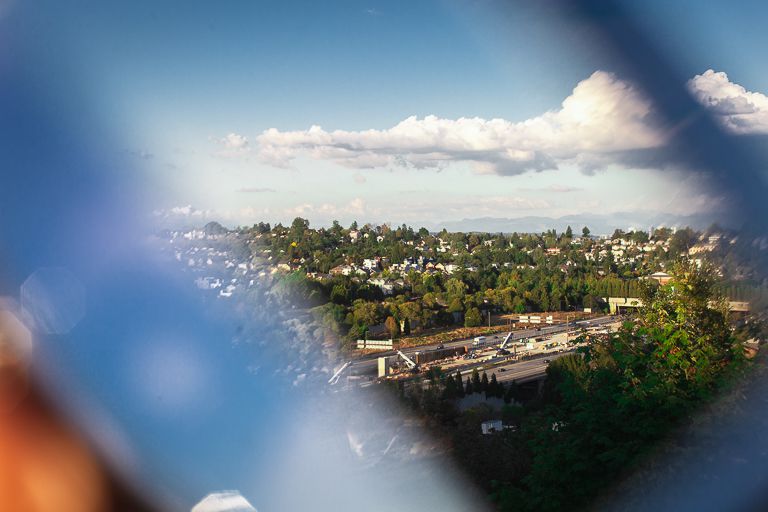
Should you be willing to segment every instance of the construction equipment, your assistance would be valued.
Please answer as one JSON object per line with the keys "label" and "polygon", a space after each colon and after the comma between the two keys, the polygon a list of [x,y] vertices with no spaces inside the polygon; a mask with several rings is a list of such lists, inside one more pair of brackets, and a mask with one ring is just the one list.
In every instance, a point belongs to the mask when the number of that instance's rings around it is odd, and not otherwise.
{"label": "construction equipment", "polygon": [[499,348],[496,353],[496,356],[500,356],[509,355],[509,351],[505,348],[509,342],[511,338],[513,333],[509,332],[499,347]]}
{"label": "construction equipment", "polygon": [[338,369],[328,381],[328,384],[333,385],[337,384],[343,372],[351,365],[352,361],[348,361]]}
{"label": "construction equipment", "polygon": [[401,351],[399,350],[398,349],[397,353],[405,362],[408,367],[409,371],[413,373],[418,373],[419,369],[419,365]]}

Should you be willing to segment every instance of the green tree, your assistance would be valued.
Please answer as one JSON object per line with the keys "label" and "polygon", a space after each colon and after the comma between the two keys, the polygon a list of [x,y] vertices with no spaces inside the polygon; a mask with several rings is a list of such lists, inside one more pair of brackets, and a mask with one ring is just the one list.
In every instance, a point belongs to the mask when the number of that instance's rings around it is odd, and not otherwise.
{"label": "green tree", "polygon": [[452,299],[448,306],[448,307],[447,311],[451,313],[456,313],[463,312],[464,310],[464,306],[460,298],[457,297]]}
{"label": "green tree", "polygon": [[482,324],[482,317],[480,312],[477,307],[470,307],[465,314],[465,318],[464,323],[465,327],[476,327]]}
{"label": "green tree", "polygon": [[469,377],[466,379],[465,392],[465,396],[473,394],[475,391],[472,383]]}
{"label": "green tree", "polygon": [[477,368],[473,368],[471,375],[471,379],[473,392],[482,392],[482,383],[479,372]]}
{"label": "green tree", "polygon": [[453,375],[448,375],[445,381],[445,384],[442,395],[444,399],[450,400],[458,397],[458,391],[457,387],[456,382]]}
{"label": "green tree", "polygon": [[401,329],[403,334],[406,335],[410,335],[411,333],[411,324],[409,318],[405,318],[401,320]]}
{"label": "green tree", "polygon": [[445,285],[445,289],[448,296],[453,298],[457,298],[461,299],[465,295],[467,287],[462,281],[456,278],[451,278],[446,281]]}
{"label": "green tree", "polygon": [[385,326],[389,333],[391,338],[398,338],[400,331],[399,324],[393,316],[388,316],[385,322]]}
{"label": "green tree", "polygon": [[378,304],[373,302],[369,302],[361,299],[358,299],[353,302],[352,313],[354,323],[358,325],[368,327],[379,324],[381,320],[381,310]]}
{"label": "green tree", "polygon": [[465,390],[463,384],[463,379],[460,371],[458,370],[457,369],[454,380],[456,384],[458,395],[460,398],[465,396]]}
{"label": "green tree", "polygon": [[330,295],[330,301],[336,304],[347,304],[349,297],[349,290],[344,284],[340,283],[333,286]]}
{"label": "green tree", "polygon": [[669,243],[669,251],[672,256],[683,256],[687,255],[688,251],[696,242],[696,233],[690,228],[684,228],[676,231],[671,237]]}
{"label": "green tree", "polygon": [[504,394],[504,388],[502,384],[498,382],[495,372],[491,376],[488,388],[487,395],[492,397],[503,398]]}
{"label": "green tree", "polygon": [[563,357],[549,364],[541,414],[536,417],[530,444],[531,464],[521,499],[532,509],[550,510],[581,507],[592,497],[611,483],[612,476],[632,467],[659,440],[664,439],[704,400],[709,399],[742,366],[743,356],[741,346],[731,333],[724,301],[716,294],[716,270],[705,264],[700,268],[688,261],[680,261],[671,270],[673,278],[669,284],[661,287],[646,286],[643,307],[638,317],[607,337],[593,339],[583,353]]}
{"label": "green tree", "polygon": [[421,315],[421,305],[415,301],[407,302],[401,304],[398,308],[399,314],[402,319],[407,319],[411,322],[418,321]]}

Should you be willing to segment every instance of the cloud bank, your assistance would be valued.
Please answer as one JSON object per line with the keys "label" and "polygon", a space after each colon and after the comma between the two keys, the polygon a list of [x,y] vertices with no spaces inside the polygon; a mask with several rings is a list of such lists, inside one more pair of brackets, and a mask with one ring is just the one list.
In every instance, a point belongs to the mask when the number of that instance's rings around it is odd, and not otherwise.
{"label": "cloud bank", "polygon": [[658,131],[654,130],[650,104],[634,87],[609,73],[598,71],[576,86],[571,95],[563,101],[560,109],[520,122],[512,122],[502,119],[462,118],[454,120],[430,116],[419,118],[412,116],[386,130],[342,131],[327,131],[316,125],[307,130],[282,132],[273,128],[265,131],[257,138],[259,158],[275,166],[286,167],[299,153],[306,153],[313,158],[333,161],[344,166],[358,169],[393,166],[405,166],[417,168],[439,168],[454,162],[469,162],[477,172],[510,175],[557,168],[560,162],[571,161],[590,169],[607,155],[633,149],[657,147],[662,143]]}
{"label": "cloud bank", "polygon": [[[288,168],[299,155],[306,155],[313,159],[330,161],[352,169],[386,168],[396,166],[420,169],[439,169],[453,163],[468,163],[476,172],[510,175],[555,169],[564,164],[574,165],[587,173],[613,166],[641,168],[662,168],[670,164],[664,149],[667,139],[666,130],[659,124],[651,102],[631,84],[608,72],[597,71],[578,84],[557,109],[523,121],[513,122],[504,119],[462,118],[452,120],[430,115],[423,118],[411,116],[389,129],[352,131],[338,130],[329,131],[315,125],[306,130],[286,131],[270,128],[256,137],[253,150],[261,161],[276,167]],[[731,82],[725,73],[708,70],[687,82],[692,94],[719,119],[728,130],[738,134],[768,133],[768,98]],[[252,150],[246,137],[232,133],[220,141],[227,152],[243,152]]]}

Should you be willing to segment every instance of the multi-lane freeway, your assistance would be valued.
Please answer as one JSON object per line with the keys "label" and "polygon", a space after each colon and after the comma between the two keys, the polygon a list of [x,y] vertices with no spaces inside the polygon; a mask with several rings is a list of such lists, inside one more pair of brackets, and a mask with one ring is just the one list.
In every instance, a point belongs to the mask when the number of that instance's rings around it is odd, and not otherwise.
{"label": "multi-lane freeway", "polygon": [[[512,361],[496,366],[485,368],[484,369],[489,375],[495,373],[498,382],[502,382],[515,381],[519,383],[537,379],[544,374],[550,361],[563,356],[574,351],[570,350],[569,351],[560,353],[546,354],[533,359],[518,361]],[[470,371],[462,371],[463,376],[472,372]]]}
{"label": "multi-lane freeway", "polygon": [[[533,328],[514,332],[510,340],[514,341],[527,338],[548,336],[585,327],[595,327],[614,322],[618,319],[614,316],[605,316],[597,318],[564,324],[548,326],[543,326],[539,329]],[[351,372],[358,375],[376,373],[377,359],[381,357],[395,355],[395,351],[384,351],[372,354],[368,354],[352,361],[350,367]],[[432,344],[401,349],[407,355],[411,355],[417,352],[426,352],[436,350],[440,344]],[[444,348],[460,347],[472,343],[472,337],[442,344]],[[506,334],[502,333],[489,340],[495,345],[500,344]],[[482,366],[482,364],[470,364],[465,367],[470,369],[475,366]],[[497,378],[501,379],[503,372],[497,374]],[[519,365],[523,362],[515,362],[514,365]],[[531,363],[537,360],[525,361]]]}

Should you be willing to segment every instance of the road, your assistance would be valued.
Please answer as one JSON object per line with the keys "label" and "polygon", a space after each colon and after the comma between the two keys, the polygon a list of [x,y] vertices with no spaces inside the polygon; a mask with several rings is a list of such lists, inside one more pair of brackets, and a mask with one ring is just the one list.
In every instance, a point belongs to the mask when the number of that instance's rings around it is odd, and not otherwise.
{"label": "road", "polygon": [[512,362],[485,370],[489,375],[495,372],[498,382],[502,382],[515,381],[519,383],[538,378],[545,373],[549,363],[547,362],[558,358],[573,352],[573,351],[544,355],[539,358],[528,360]]}
{"label": "road", "polygon": [[[573,324],[561,324],[549,326],[542,326],[540,331],[534,328],[514,332],[511,341],[527,338],[547,336],[563,332],[575,330],[582,327],[591,327],[598,326],[617,321],[617,316],[604,316],[593,319],[576,322]],[[351,373],[360,375],[364,374],[377,373],[377,358],[395,355],[395,351],[383,351],[372,354],[368,354],[352,361],[350,369]],[[439,344],[432,344],[405,348],[401,351],[408,355],[418,352],[425,352],[436,349]],[[473,343],[472,337],[443,344],[445,348],[458,347]],[[498,341],[494,344],[500,344],[506,333],[497,335]]]}

